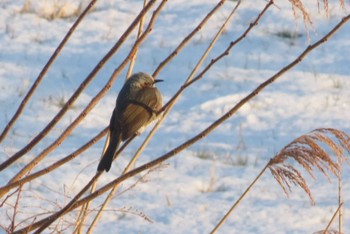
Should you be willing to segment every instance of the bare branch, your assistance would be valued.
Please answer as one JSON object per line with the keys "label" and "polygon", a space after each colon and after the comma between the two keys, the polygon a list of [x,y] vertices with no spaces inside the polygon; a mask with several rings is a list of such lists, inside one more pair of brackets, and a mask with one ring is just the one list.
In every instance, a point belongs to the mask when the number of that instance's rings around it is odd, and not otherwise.
{"label": "bare branch", "polygon": [[180,50],[184,48],[187,43],[192,39],[195,34],[199,32],[211,17],[224,3],[227,0],[221,0],[205,17],[199,24],[190,34],[186,36],[176,48],[169,56],[162,61],[153,73],[152,77],[157,77],[161,70],[178,54]]}
{"label": "bare branch", "polygon": [[107,127],[104,129],[98,134],[94,137],[88,142],[72,153],[64,158],[41,170],[27,176],[21,179],[14,182],[8,184],[0,188],[0,197],[1,197],[9,191],[9,190],[19,186],[21,186],[35,179],[53,171],[61,166],[75,158],[97,142],[107,133],[108,129]]}
{"label": "bare branch", "polygon": [[80,15],[69,30],[46,64],[33,84],[26,95],[23,99],[20,105],[12,118],[6,126],[0,136],[0,143],[4,140],[7,134],[16,121],[19,117],[26,105],[29,100],[41,82],[50,67],[68,40],[79,24],[86,15],[94,5],[96,2],[96,0],[91,0],[90,2],[85,9]]}

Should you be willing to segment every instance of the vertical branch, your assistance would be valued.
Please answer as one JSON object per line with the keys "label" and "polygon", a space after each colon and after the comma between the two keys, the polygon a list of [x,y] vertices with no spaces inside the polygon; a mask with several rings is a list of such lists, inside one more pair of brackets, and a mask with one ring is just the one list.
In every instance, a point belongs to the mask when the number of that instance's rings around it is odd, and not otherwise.
{"label": "vertical branch", "polygon": [[[122,175],[126,174],[133,166],[143,150],[146,146],[164,119],[166,115],[170,110],[172,108],[168,108],[163,115],[160,115],[160,119],[146,138],[143,143],[139,148],[123,172]],[[229,21],[238,7],[241,1],[239,1],[224,23],[212,41],[200,60],[192,71],[190,75],[187,80],[188,82],[193,76],[207,56],[226,26]],[[102,214],[103,209],[107,206],[119,186],[114,186],[105,200],[102,206],[99,210],[97,214],[89,228],[87,233],[91,233],[94,227]],[[187,36],[187,40],[185,40],[174,50],[177,51],[185,45],[186,41],[190,40],[195,33],[200,28],[206,23],[210,16],[212,16],[215,11],[221,6],[222,1],[218,4],[214,8],[194,30]],[[171,57],[170,56],[164,61],[169,61]],[[177,52],[173,52],[172,54],[177,54]],[[157,71],[160,71],[159,66]],[[177,101],[175,99],[174,103]]]}
{"label": "vertical branch", "polygon": [[[90,202],[89,202],[82,207],[80,211],[81,216],[78,217],[77,221],[77,225],[76,229],[73,233],[82,233],[82,229],[86,220],[88,213],[89,208],[90,206]],[[135,52],[131,59],[128,71],[126,76],[126,80],[131,76],[136,58],[137,57],[138,47],[135,47]],[[145,15],[144,14],[140,21],[135,43],[137,43],[142,33],[144,22]],[[91,190],[90,193],[94,192],[96,188],[96,182],[91,186]],[[90,224],[89,231],[88,230],[89,234],[93,228],[94,224],[94,222],[91,226]],[[143,5],[143,9],[146,5],[148,0],[144,0]],[[105,147],[102,154],[104,154],[105,151],[108,144],[106,141]]]}
{"label": "vertical branch", "polygon": [[338,195],[339,213],[338,218],[339,218],[338,222],[339,228],[338,230],[340,234],[343,233],[342,230],[342,225],[343,213],[343,209],[341,204],[343,203],[342,192],[342,187],[343,169],[343,163],[342,158],[338,158],[338,162],[340,170],[340,174],[338,178]]}
{"label": "vertical branch", "polygon": [[15,203],[13,210],[13,214],[10,227],[10,231],[14,231],[16,226],[16,218],[19,201],[22,189],[22,186],[19,186],[17,195]]}
{"label": "vertical branch", "polygon": [[17,110],[12,118],[6,126],[0,136],[0,143],[4,140],[9,131],[19,117],[26,105],[29,100],[43,79],[48,70],[68,40],[79,24],[96,2],[98,0],[91,0],[90,2],[74,23],[56,49],[48,61],[31,87],[26,95],[23,99]]}
{"label": "vertical branch", "polygon": [[[138,48],[136,48],[135,54],[132,56],[129,67],[126,77],[126,81],[132,74],[132,73],[135,61],[137,56]],[[141,19],[139,25],[138,32],[136,38],[136,42],[139,39],[142,33],[143,28],[144,24],[144,20],[145,14]],[[144,0],[143,7],[144,8],[146,6],[147,2],[147,0]]]}
{"label": "vertical branch", "polygon": [[[74,233],[81,233],[81,230],[87,216],[88,211],[90,206],[90,201],[83,205],[81,209],[76,222],[77,222],[76,227]],[[117,155],[121,154],[121,153],[129,144],[134,138],[137,135],[134,135],[134,136],[128,139],[118,150],[116,154]],[[92,184],[90,194],[94,192],[96,188],[96,185],[98,180],[96,179]],[[91,231],[89,230],[94,228],[92,228],[94,225],[94,221],[90,226],[87,232],[88,233]],[[101,212],[101,210],[98,211]],[[102,207],[101,209],[103,209]],[[96,217],[95,218],[96,220]]]}

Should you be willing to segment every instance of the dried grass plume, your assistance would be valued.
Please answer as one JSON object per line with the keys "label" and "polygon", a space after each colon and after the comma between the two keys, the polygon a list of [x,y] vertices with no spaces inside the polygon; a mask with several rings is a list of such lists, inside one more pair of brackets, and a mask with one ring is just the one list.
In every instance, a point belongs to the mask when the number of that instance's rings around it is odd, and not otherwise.
{"label": "dried grass plume", "polygon": [[300,171],[293,166],[291,162],[295,161],[300,165],[314,178],[315,177],[313,172],[315,168],[322,172],[328,179],[330,174],[331,174],[339,178],[341,175],[341,169],[343,162],[349,162],[348,158],[344,156],[350,153],[350,136],[344,132],[339,130],[328,128],[321,128],[299,137],[283,148],[269,163],[269,168],[272,174],[285,192],[287,196],[291,190],[291,185],[295,185],[301,187],[306,192],[313,203],[315,203],[314,199],[312,196],[310,189]]}

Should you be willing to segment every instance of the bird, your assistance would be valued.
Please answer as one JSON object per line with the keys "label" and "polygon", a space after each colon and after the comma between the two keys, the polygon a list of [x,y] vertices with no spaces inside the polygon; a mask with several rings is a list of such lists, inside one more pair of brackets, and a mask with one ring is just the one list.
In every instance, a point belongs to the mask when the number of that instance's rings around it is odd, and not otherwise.
{"label": "bird", "polygon": [[109,172],[115,154],[121,142],[126,140],[136,134],[140,134],[143,129],[150,123],[156,119],[162,106],[162,96],[159,90],[155,87],[155,83],[163,81],[159,79],[154,79],[151,75],[141,72],[132,75],[125,83],[119,93],[117,98],[115,107],[110,120],[109,131],[101,159],[98,165],[97,170],[100,172],[104,171]]}

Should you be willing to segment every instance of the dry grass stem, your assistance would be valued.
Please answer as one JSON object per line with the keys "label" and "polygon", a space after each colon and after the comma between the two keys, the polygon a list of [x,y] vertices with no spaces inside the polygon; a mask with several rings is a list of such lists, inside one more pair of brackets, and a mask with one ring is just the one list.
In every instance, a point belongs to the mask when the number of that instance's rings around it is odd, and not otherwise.
{"label": "dry grass stem", "polygon": [[334,213],[331,219],[327,225],[327,227],[323,230],[312,233],[315,234],[342,234],[342,232],[334,230],[329,230],[330,227],[336,217],[336,216],[340,210],[343,204],[341,203],[340,203],[337,209]]}
{"label": "dry grass stem", "polygon": [[299,18],[298,17],[297,10],[298,10],[302,13],[304,24],[306,29],[308,29],[308,24],[312,26],[313,28],[313,23],[310,15],[306,9],[304,7],[301,0],[289,0],[292,5],[292,7],[295,19]]}
{"label": "dry grass stem", "polygon": [[[313,171],[314,167],[321,172],[328,178],[330,173],[339,178],[341,174],[341,168],[338,162],[347,161],[349,160],[344,156],[344,151],[350,152],[350,137],[344,132],[339,130],[327,128],[323,128],[321,129],[317,129],[307,134],[300,136],[282,149],[270,162],[269,168],[272,174],[287,195],[288,195],[291,190],[291,185],[296,185],[302,188],[306,192],[313,203],[315,202],[310,190],[305,180],[301,174],[289,161],[291,160],[296,162],[300,165],[314,178],[315,178]],[[332,159],[331,155],[325,150],[325,146],[327,146],[328,150],[336,155],[336,160]]]}
{"label": "dry grass stem", "polygon": [[338,178],[338,202],[340,209],[339,207],[338,216],[338,227],[339,233],[343,233],[342,232],[343,226],[342,228],[343,222],[343,206],[340,204],[343,204],[343,196],[342,192],[343,180],[343,163],[342,159],[338,159],[338,163],[340,170],[340,174]]}
{"label": "dry grass stem", "polygon": [[[75,222],[74,234],[77,233],[77,234],[82,233],[84,232],[82,231],[86,221],[87,216],[88,216],[91,204],[91,202],[88,202],[81,207],[78,215]],[[94,192],[96,188],[98,180],[98,177],[97,179],[93,181],[92,186],[91,184],[90,194]]]}
{"label": "dry grass stem", "polygon": [[[340,203],[337,209],[334,213],[331,219],[327,225],[324,231],[323,230],[323,234],[326,234],[330,232],[328,231],[331,225],[335,219],[337,215],[340,211],[340,210],[342,207],[343,203]],[[341,230],[339,230],[339,233],[342,234]]]}
{"label": "dry grass stem", "polygon": [[240,203],[243,199],[250,191],[255,184],[264,173],[268,167],[269,165],[270,164],[266,164],[266,165],[261,171],[258,175],[242,194],[231,207],[228,211],[219,222],[213,229],[210,233],[211,234],[212,234],[216,233],[219,228],[223,225],[231,214]]}
{"label": "dry grass stem", "polygon": [[[306,183],[306,181],[300,172],[289,163],[287,162],[290,158],[294,160],[303,167],[313,178],[314,176],[312,171],[313,167],[319,169],[322,173],[328,177],[327,171],[330,171],[334,175],[339,176],[340,168],[338,164],[339,160],[344,158],[344,150],[350,153],[350,149],[349,145],[350,141],[350,137],[344,132],[334,129],[316,129],[310,133],[297,138],[285,147],[272,159],[268,163],[240,197],[233,205],[211,232],[213,234],[220,228],[240,202],[248,193],[267,168],[269,168],[272,174],[287,195],[288,195],[291,190],[291,185],[295,185],[301,187],[307,194],[313,203],[315,203],[310,190]],[[320,147],[327,146],[337,157],[338,161],[336,163],[327,152]],[[326,229],[327,230],[334,218],[340,208],[340,205]],[[330,137],[334,136],[338,141],[337,143]],[[344,144],[345,148],[342,147]]]}
{"label": "dry grass stem", "polygon": [[[85,205],[81,207],[80,211],[75,223],[75,229],[73,233],[83,233],[82,229],[83,229],[86,219],[88,215],[91,203],[92,202],[87,202],[89,203],[83,204]],[[95,191],[97,183],[97,178],[92,184],[90,193],[92,193]]]}

